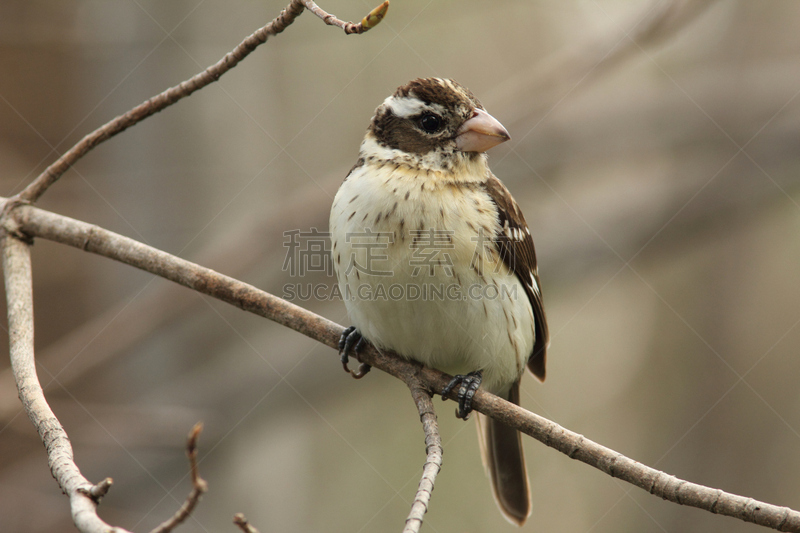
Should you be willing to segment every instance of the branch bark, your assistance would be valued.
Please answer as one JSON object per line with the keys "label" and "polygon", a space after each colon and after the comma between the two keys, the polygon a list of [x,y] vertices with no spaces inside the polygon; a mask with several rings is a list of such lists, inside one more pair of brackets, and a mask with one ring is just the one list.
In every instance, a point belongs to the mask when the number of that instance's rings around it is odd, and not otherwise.
{"label": "branch bark", "polygon": [[[111,478],[106,478],[96,485],[88,481],[81,473],[74,459],[73,450],[66,432],[46,401],[35,367],[32,275],[30,245],[11,232],[5,232],[0,242],[7,301],[11,362],[20,400],[29,418],[34,424],[46,449],[51,473],[64,493],[69,497],[72,519],[77,529],[84,533],[131,533],[124,529],[112,526],[103,521],[97,514],[97,505],[113,484]],[[207,488],[206,482],[199,476],[196,459],[197,452],[196,443],[203,425],[199,424],[192,429],[187,445],[193,488],[186,502],[173,517],[154,530],[153,533],[168,533],[185,520],[192,512]]]}
{"label": "branch bark", "polygon": [[179,510],[169,519],[151,531],[151,533],[169,533],[186,520],[191,514],[203,495],[209,489],[206,481],[200,477],[197,462],[197,443],[203,428],[203,424],[199,421],[192,429],[187,440],[186,451],[190,466],[190,471],[192,483],[192,489],[186,500]]}
{"label": "branch bark", "polygon": [[[335,349],[344,327],[289,302],[244,283],[96,226],[28,206],[11,202],[3,210],[7,215],[6,227],[13,232],[63,243],[137,267],[279,323]],[[479,389],[473,398],[473,407],[478,411],[510,426],[569,456],[672,502],[695,507],[781,531],[800,532],[800,512],[685,481],[637,462],[546,419]],[[359,360],[409,383],[410,378],[419,380],[424,391],[441,391],[449,380],[446,374],[403,359],[392,353],[382,353],[367,345],[359,353]],[[456,400],[455,392],[448,396]]]}
{"label": "branch bark", "polygon": [[443,449],[438,427],[437,417],[433,405],[431,394],[416,378],[406,382],[410,390],[418,410],[425,435],[426,451],[426,461],[423,467],[423,473],[409,514],[402,533],[418,533],[423,522],[424,516],[428,509],[437,476],[441,469],[443,460]]}
{"label": "branch bark", "polygon": [[98,484],[97,488],[82,475],[74,460],[73,451],[68,437],[46,400],[36,372],[34,357],[34,330],[31,262],[29,245],[7,232],[2,238],[2,250],[8,314],[10,345],[10,357],[20,399],[30,419],[36,428],[45,447],[51,472],[61,489],[69,498],[73,522],[80,531],[88,533],[127,533],[124,529],[112,527],[100,519],[96,512],[98,498],[92,497],[93,493],[104,493],[110,483]]}

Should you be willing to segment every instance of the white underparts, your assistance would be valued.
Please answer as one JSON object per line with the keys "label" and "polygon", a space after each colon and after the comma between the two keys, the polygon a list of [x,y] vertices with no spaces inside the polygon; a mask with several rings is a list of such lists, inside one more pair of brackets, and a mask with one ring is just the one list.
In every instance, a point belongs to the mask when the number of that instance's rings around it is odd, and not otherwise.
{"label": "white underparts", "polygon": [[[454,181],[451,174],[439,174],[391,163],[394,151],[381,146],[368,137],[361,146],[365,164],[355,169],[342,185],[335,198],[330,220],[335,268],[351,321],[367,339],[379,346],[452,374],[483,370],[485,389],[502,394],[521,376],[534,344],[534,323],[532,307],[518,278],[502,261],[491,237],[501,232],[496,207],[488,194],[480,187],[462,184],[484,181],[488,171],[484,158],[458,172],[459,179]],[[410,295],[410,290],[442,290],[441,295]]]}

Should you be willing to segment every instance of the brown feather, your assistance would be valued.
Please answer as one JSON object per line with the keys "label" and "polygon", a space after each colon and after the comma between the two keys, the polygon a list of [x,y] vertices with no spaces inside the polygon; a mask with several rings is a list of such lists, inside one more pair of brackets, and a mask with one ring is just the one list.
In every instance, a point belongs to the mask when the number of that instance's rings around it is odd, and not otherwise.
{"label": "brown feather", "polygon": [[[448,80],[443,80],[435,78],[418,78],[397,89],[394,95],[400,97],[404,97],[413,96],[427,103],[436,103],[441,105],[446,108],[454,109],[458,106],[466,103],[471,106],[483,109],[483,106],[470,90],[452,79]],[[443,82],[449,83],[449,86]]]}
{"label": "brown feather", "polygon": [[523,215],[516,202],[503,184],[495,176],[491,175],[484,184],[486,191],[492,199],[498,210],[500,229],[495,241],[500,257],[508,268],[515,273],[522,284],[532,307],[535,324],[535,343],[527,363],[529,370],[543,382],[545,378],[546,351],[549,344],[549,335],[539,283],[537,263],[533,240]]}
{"label": "brown feather", "polygon": [[[523,525],[531,512],[531,502],[530,489],[522,446],[521,434],[516,430],[478,413],[476,418],[480,445],[484,466],[490,479],[494,497],[503,515],[511,522],[519,526]],[[519,380],[511,388],[507,400],[519,405]]]}

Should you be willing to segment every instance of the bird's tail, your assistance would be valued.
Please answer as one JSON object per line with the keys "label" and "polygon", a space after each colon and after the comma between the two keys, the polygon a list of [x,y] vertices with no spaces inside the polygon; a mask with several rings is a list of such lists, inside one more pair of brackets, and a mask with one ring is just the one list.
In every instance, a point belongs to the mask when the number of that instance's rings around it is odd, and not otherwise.
{"label": "bird's tail", "polygon": [[[515,525],[522,526],[531,512],[531,500],[529,483],[522,446],[521,436],[518,431],[479,413],[476,414],[480,445],[484,466],[490,479],[495,499],[505,518]],[[519,405],[519,381],[512,386],[506,400]]]}

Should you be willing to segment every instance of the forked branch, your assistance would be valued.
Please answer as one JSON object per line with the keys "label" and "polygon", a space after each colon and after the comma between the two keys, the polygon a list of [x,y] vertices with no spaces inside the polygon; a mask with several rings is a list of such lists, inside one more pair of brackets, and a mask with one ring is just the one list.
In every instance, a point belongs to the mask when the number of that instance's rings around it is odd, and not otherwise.
{"label": "forked branch", "polygon": [[[41,237],[70,245],[132,265],[277,322],[335,348],[343,327],[247,284],[95,226],[23,205],[35,201],[64,173],[95,146],[218,79],[271,36],[280,33],[307,8],[327,24],[341,27],[347,34],[362,33],[377,25],[387,13],[388,0],[369,13],[360,23],[345,22],[322,10],[312,0],[293,0],[277,18],[251,35],[214,65],[186,81],[159,94],[95,130],[59,158],[16,197],[9,200],[1,199],[0,222],[5,233],[0,237],[7,296],[11,361],[21,401],[46,447],[52,474],[69,498],[73,520],[81,532],[126,532],[110,526],[97,517],[96,505],[111,487],[110,477],[95,485],[84,478],[75,463],[68,438],[46,401],[37,377],[33,354],[33,312],[30,255],[27,237]],[[484,391],[478,391],[473,400],[473,408],[525,433],[563,453],[672,502],[695,507],[783,531],[800,531],[800,512],[684,481],[646,466]],[[442,450],[430,390],[441,390],[448,380],[448,376],[368,346],[360,352],[360,360],[404,380],[411,390],[425,430],[427,457],[418,491],[404,531],[417,532],[426,513],[436,476],[442,464]],[[153,532],[168,533],[187,518],[207,488],[197,471],[196,442],[201,427],[195,426],[187,446],[194,488],[179,512]],[[234,521],[244,532],[256,531],[238,514]]]}
{"label": "forked branch", "polygon": [[[97,504],[112,486],[112,479],[106,478],[95,486],[83,476],[74,460],[73,452],[68,436],[48,404],[37,376],[34,356],[33,303],[30,246],[12,234],[6,233],[0,241],[7,299],[11,363],[16,380],[20,400],[44,443],[51,472],[61,489],[69,497],[72,519],[78,530],[87,533],[128,533],[126,529],[110,526],[97,516]],[[155,529],[152,533],[168,533],[189,516],[206,489],[206,482],[199,477],[196,459],[196,441],[203,426],[197,424],[191,433],[187,447],[192,477],[193,489],[183,506],[171,519]]]}
{"label": "forked branch", "polygon": [[[363,33],[381,21],[388,7],[388,0],[371,12],[358,24],[344,23],[324,12],[311,1],[291,0],[290,4],[272,21],[245,39],[215,64],[189,79],[149,99],[126,113],[115,118],[86,136],[60,157],[19,194],[10,200],[3,199],[0,215],[0,241],[6,289],[11,364],[20,399],[47,450],[47,456],[52,474],[70,501],[72,517],[78,530],[88,533],[126,533],[124,529],[113,527],[102,521],[97,514],[97,504],[110,488],[113,480],[107,478],[95,485],[82,476],[75,462],[69,438],[47,403],[36,372],[34,357],[32,277],[29,245],[9,216],[12,207],[34,202],[73,165],[97,145],[213,82],[237,64],[271,36],[279,34],[300,15],[307,5],[327,23],[343,25],[346,33]],[[196,441],[202,427],[196,425],[189,440],[188,451],[191,467],[193,489],[183,506],[171,519],[157,527],[153,532],[166,533],[171,531],[188,517],[206,489],[206,483],[198,476],[196,458]]]}
{"label": "forked branch", "polygon": [[[343,327],[298,306],[247,284],[99,227],[25,205],[14,205],[8,212],[19,232],[30,237],[40,237],[59,242],[114,259],[160,276],[279,323],[336,349]],[[478,411],[522,432],[563,453],[674,503],[691,506],[782,531],[800,532],[800,512],[685,481],[637,462],[533,413],[479,389],[473,399],[473,407]],[[426,391],[442,390],[449,380],[446,374],[403,359],[391,353],[382,353],[367,345],[359,353],[360,360],[408,383],[409,376],[414,376]]]}

